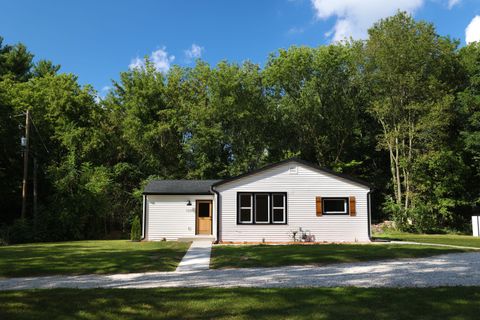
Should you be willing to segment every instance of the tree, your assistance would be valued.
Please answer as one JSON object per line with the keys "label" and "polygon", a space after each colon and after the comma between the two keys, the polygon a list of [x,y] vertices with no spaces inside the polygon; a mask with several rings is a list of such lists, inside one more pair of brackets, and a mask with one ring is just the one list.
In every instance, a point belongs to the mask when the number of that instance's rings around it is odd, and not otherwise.
{"label": "tree", "polygon": [[282,148],[284,154],[299,154],[303,157],[324,166],[331,166],[341,170],[349,166],[359,165],[365,159],[364,154],[354,152],[365,147],[364,142],[365,101],[363,94],[364,89],[358,69],[359,64],[358,43],[347,43],[320,47],[315,49],[304,47],[292,47],[288,50],[280,50],[277,55],[270,56],[265,72],[271,109],[276,116],[276,128],[280,143],[277,147]]}
{"label": "tree", "polygon": [[269,135],[274,125],[263,94],[262,77],[259,66],[246,61],[241,65],[220,62],[215,68],[211,68],[206,63],[199,61],[193,69],[186,70],[183,81],[179,84],[182,95],[179,104],[181,108],[181,129],[184,138],[183,142],[187,166],[190,177],[199,178],[216,178],[236,175],[253,169],[265,163],[268,153],[270,139]]}
{"label": "tree", "polygon": [[24,121],[11,102],[15,87],[17,83],[26,81],[30,76],[30,69],[32,65],[33,55],[22,44],[10,45],[3,45],[3,38],[0,36],[0,195],[0,206],[5,222],[10,223],[17,215],[20,209],[21,189],[17,181],[21,181],[21,161],[19,161],[22,157],[20,145],[21,127]]}
{"label": "tree", "polygon": [[32,76],[37,77],[43,77],[47,75],[56,75],[60,69],[60,65],[54,65],[51,61],[47,60],[40,60],[33,68]]}
{"label": "tree", "polygon": [[424,22],[417,22],[410,16],[403,12],[399,12],[395,16],[381,20],[369,30],[369,37],[365,45],[365,70],[366,80],[372,91],[373,96],[371,102],[370,112],[381,125],[382,131],[378,144],[380,148],[387,150],[390,158],[391,177],[395,201],[402,210],[407,211],[415,206],[415,194],[422,191],[414,183],[415,165],[422,155],[443,149],[448,138],[448,130],[453,118],[453,97],[450,93],[455,87],[455,83],[447,81],[456,77],[456,50],[458,43],[436,34],[434,25]]}
{"label": "tree", "polygon": [[458,117],[456,125],[458,129],[461,148],[461,153],[466,164],[470,168],[471,173],[464,182],[468,191],[468,197],[471,202],[471,207],[476,208],[478,215],[478,207],[480,204],[480,187],[478,183],[480,176],[480,43],[475,42],[461,49],[459,53],[461,64],[465,71],[464,86],[458,94]]}
{"label": "tree", "polygon": [[179,164],[182,148],[181,144],[182,134],[175,129],[175,122],[178,106],[170,104],[165,92],[165,76],[156,70],[153,64],[147,58],[145,68],[137,68],[120,74],[120,82],[114,82],[114,88],[105,101],[105,105],[112,113],[112,124],[119,126],[119,133],[126,144],[127,149],[123,151],[125,157],[130,162],[136,163],[141,170],[143,179],[153,174],[165,178],[174,178],[184,175]]}
{"label": "tree", "polygon": [[4,38],[0,37],[0,78],[10,77],[13,81],[26,81],[30,76],[30,70],[32,66],[33,54],[30,53],[23,44],[20,43],[15,45],[3,45],[3,39]]}
{"label": "tree", "polygon": [[92,238],[102,233],[102,223],[108,210],[105,206],[110,186],[110,172],[103,164],[104,159],[101,150],[107,142],[99,124],[104,120],[104,110],[94,102],[94,92],[90,86],[81,87],[73,75],[61,74],[57,75],[46,74],[42,77],[34,77],[23,83],[10,82],[8,105],[14,106],[15,112],[20,113],[30,109],[33,123],[31,145],[32,155],[37,158],[39,166],[39,197],[42,217],[38,220],[45,224],[43,227],[50,231],[48,237],[58,240]]}
{"label": "tree", "polygon": [[131,228],[131,237],[130,235],[131,241],[140,241],[141,239],[141,226],[139,217],[137,215],[135,216],[134,216]]}

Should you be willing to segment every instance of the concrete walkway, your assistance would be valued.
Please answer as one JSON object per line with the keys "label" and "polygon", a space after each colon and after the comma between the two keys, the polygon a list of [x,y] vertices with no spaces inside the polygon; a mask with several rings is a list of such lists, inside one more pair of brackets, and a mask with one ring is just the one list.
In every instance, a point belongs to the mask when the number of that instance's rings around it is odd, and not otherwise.
{"label": "concrete walkway", "polygon": [[103,275],[59,276],[14,278],[0,280],[0,290],[9,290],[39,288],[141,288],[166,287],[343,287],[347,286],[364,287],[426,287],[449,286],[480,286],[480,252],[469,252],[467,253],[449,254],[425,258],[340,264],[319,266],[294,266],[271,268],[256,268],[168,272]]}
{"label": "concrete walkway", "polygon": [[177,267],[176,272],[187,272],[194,271],[209,270],[212,241],[208,240],[194,240],[189,249]]}

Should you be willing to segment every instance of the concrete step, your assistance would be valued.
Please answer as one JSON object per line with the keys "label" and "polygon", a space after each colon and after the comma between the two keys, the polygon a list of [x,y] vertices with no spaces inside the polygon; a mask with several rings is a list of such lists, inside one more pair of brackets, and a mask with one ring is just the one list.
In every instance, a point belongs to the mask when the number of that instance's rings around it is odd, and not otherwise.
{"label": "concrete step", "polygon": [[185,242],[202,241],[211,241],[211,242],[215,241],[215,237],[212,235],[195,235],[197,236],[187,237],[182,237],[177,239],[177,241],[181,242]]}

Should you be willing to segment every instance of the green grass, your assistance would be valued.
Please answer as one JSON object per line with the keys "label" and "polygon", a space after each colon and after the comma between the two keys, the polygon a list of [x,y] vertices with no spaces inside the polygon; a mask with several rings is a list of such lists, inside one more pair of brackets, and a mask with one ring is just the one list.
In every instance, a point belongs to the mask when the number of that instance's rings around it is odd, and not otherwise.
{"label": "green grass", "polygon": [[11,291],[0,292],[0,319],[136,319],[291,319],[324,319],[328,320],[377,319],[393,320],[398,319],[423,319],[427,320],[450,319],[477,319],[480,308],[480,287],[452,287],[450,288],[405,288],[399,289],[377,288],[366,289],[356,288],[300,288],[264,289],[242,288],[227,289],[201,288],[167,289],[90,289],[86,290],[70,289]]}
{"label": "green grass", "polygon": [[231,245],[217,246],[213,246],[211,265],[212,268],[231,268],[254,267],[272,267],[290,265],[318,265],[335,263],[354,262],[388,259],[409,258],[423,257],[441,254],[466,251],[466,250],[450,248],[419,245],[381,244],[320,244],[318,245],[280,245],[276,246],[268,245],[247,245],[235,246]]}
{"label": "green grass", "polygon": [[125,240],[105,240],[103,241],[84,241],[49,243],[28,244],[0,247],[0,276],[5,277],[35,276],[42,275],[67,274],[88,274],[92,273],[99,274],[157,271],[173,271],[181,260],[189,246],[189,243],[167,242],[132,242]]}
{"label": "green grass", "polygon": [[380,234],[375,234],[373,237],[393,240],[410,241],[425,243],[430,243],[451,245],[471,247],[474,248],[480,248],[480,237],[476,237],[464,235],[444,234],[416,234],[397,232],[387,232]]}

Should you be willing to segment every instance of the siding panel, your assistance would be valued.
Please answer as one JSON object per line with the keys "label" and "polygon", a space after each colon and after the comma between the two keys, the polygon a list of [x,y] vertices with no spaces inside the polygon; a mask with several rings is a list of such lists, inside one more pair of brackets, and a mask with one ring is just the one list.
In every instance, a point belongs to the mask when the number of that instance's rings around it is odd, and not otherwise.
{"label": "siding panel", "polygon": [[[365,242],[369,241],[368,228],[368,216],[367,201],[368,187],[294,163],[286,163],[268,170],[220,185],[216,188],[221,194],[221,220],[220,237],[222,241],[247,242],[270,241],[292,241],[292,231],[302,229],[315,235],[316,241],[346,241],[351,242],[356,241]],[[237,225],[237,192],[287,192],[287,225]],[[356,198],[356,216],[343,215],[339,216],[328,215],[316,216],[316,197],[352,197]],[[291,166],[296,166],[298,170],[290,170]]]}
{"label": "siding panel", "polygon": [[[152,241],[157,241],[165,238],[168,240],[176,240],[182,237],[191,237],[195,235],[195,201],[205,199],[210,200],[214,200],[214,196],[204,195],[148,195],[146,200],[147,202],[147,219],[146,226],[147,232],[146,239]],[[216,233],[216,208],[215,201],[213,201],[212,214],[213,223],[212,230],[214,236]],[[185,205],[189,199],[193,206]]]}

